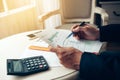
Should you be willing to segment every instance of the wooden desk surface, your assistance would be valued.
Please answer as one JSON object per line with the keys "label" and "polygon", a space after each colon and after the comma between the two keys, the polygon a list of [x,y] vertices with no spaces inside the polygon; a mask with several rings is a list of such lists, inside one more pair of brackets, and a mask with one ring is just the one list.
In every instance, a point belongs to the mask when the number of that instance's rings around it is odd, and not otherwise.
{"label": "wooden desk surface", "polygon": [[65,68],[66,67],[60,66],[56,67],[52,67],[47,71],[38,73],[28,76],[17,76],[7,75],[7,69],[6,60],[9,59],[19,59],[21,55],[23,55],[24,50],[25,52],[26,46],[30,45],[30,44],[35,42],[37,40],[30,40],[27,36],[27,35],[35,32],[37,31],[29,31],[31,32],[26,32],[18,34],[8,37],[5,38],[0,40],[0,62],[1,60],[0,65],[0,80],[75,80],[76,76],[77,78],[78,71],[73,70]]}

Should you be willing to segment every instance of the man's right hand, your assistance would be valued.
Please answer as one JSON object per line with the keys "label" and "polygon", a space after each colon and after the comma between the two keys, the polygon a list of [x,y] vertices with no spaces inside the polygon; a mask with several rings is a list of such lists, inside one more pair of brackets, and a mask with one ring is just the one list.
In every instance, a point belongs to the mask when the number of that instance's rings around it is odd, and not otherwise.
{"label": "man's right hand", "polygon": [[82,39],[91,40],[95,40],[99,39],[99,29],[98,28],[93,26],[89,24],[87,24],[83,26],[75,25],[73,25],[71,29],[73,33],[76,33],[72,35],[74,36],[74,37],[79,40]]}

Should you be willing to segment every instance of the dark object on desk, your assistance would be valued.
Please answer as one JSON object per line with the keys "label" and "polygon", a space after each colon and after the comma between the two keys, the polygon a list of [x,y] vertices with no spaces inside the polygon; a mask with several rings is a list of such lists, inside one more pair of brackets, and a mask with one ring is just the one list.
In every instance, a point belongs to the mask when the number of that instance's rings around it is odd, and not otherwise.
{"label": "dark object on desk", "polygon": [[28,34],[30,35],[26,35],[30,38],[36,37],[36,35],[32,34]]}
{"label": "dark object on desk", "polygon": [[21,59],[7,59],[7,74],[10,75],[17,75],[22,76],[31,74],[39,72],[48,70],[49,68],[48,64],[44,57],[42,56],[34,56],[36,57],[32,57]]}
{"label": "dark object on desk", "polygon": [[38,31],[31,34],[29,34],[26,36],[30,38],[30,40],[32,40],[38,38],[37,34],[38,36],[40,32],[41,32],[43,31]]}

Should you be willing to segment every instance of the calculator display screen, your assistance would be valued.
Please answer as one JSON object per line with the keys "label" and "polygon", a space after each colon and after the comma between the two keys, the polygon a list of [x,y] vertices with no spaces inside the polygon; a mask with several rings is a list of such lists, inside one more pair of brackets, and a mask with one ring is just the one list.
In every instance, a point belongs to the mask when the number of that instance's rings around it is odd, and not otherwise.
{"label": "calculator display screen", "polygon": [[13,71],[16,72],[21,72],[22,70],[22,68],[21,61],[16,60],[14,61],[13,62]]}

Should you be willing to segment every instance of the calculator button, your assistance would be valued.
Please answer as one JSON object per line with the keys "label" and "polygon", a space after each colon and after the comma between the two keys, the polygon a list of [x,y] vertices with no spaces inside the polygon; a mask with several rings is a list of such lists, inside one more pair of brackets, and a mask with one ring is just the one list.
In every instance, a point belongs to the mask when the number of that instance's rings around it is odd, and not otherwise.
{"label": "calculator button", "polygon": [[41,65],[43,63],[40,62],[37,64]]}
{"label": "calculator button", "polygon": [[40,68],[44,67],[42,66],[44,65],[39,65]]}
{"label": "calculator button", "polygon": [[30,66],[34,66],[34,64],[30,64]]}
{"label": "calculator button", "polygon": [[32,67],[32,69],[35,69],[35,67]]}
{"label": "calculator button", "polygon": [[30,65],[25,65],[28,67],[30,67]]}
{"label": "calculator button", "polygon": [[40,68],[38,67],[40,66],[35,66],[36,69]]}
{"label": "calculator button", "polygon": [[29,68],[26,69],[31,70],[30,66]]}
{"label": "calculator button", "polygon": [[45,62],[42,62],[42,64],[45,64]]}
{"label": "calculator button", "polygon": [[29,60],[30,63],[32,60]]}
{"label": "calculator button", "polygon": [[47,65],[45,64],[42,66],[47,67]]}
{"label": "calculator button", "polygon": [[43,60],[45,59],[41,56],[38,57],[30,58],[24,60],[24,65],[25,63],[28,70],[29,71],[38,71],[39,70],[40,71],[48,69],[48,65],[46,61],[47,60]]}
{"label": "calculator button", "polygon": [[26,65],[30,64],[28,63],[27,61]]}
{"label": "calculator button", "polygon": [[29,63],[27,62],[29,61],[25,60],[26,63]]}
{"label": "calculator button", "polygon": [[36,59],[33,59],[34,62]]}
{"label": "calculator button", "polygon": [[39,61],[39,58],[35,59],[38,61]]}
{"label": "calculator button", "polygon": [[31,61],[30,63],[32,64],[34,62]]}
{"label": "calculator button", "polygon": [[33,64],[36,66],[39,64],[35,63]]}

